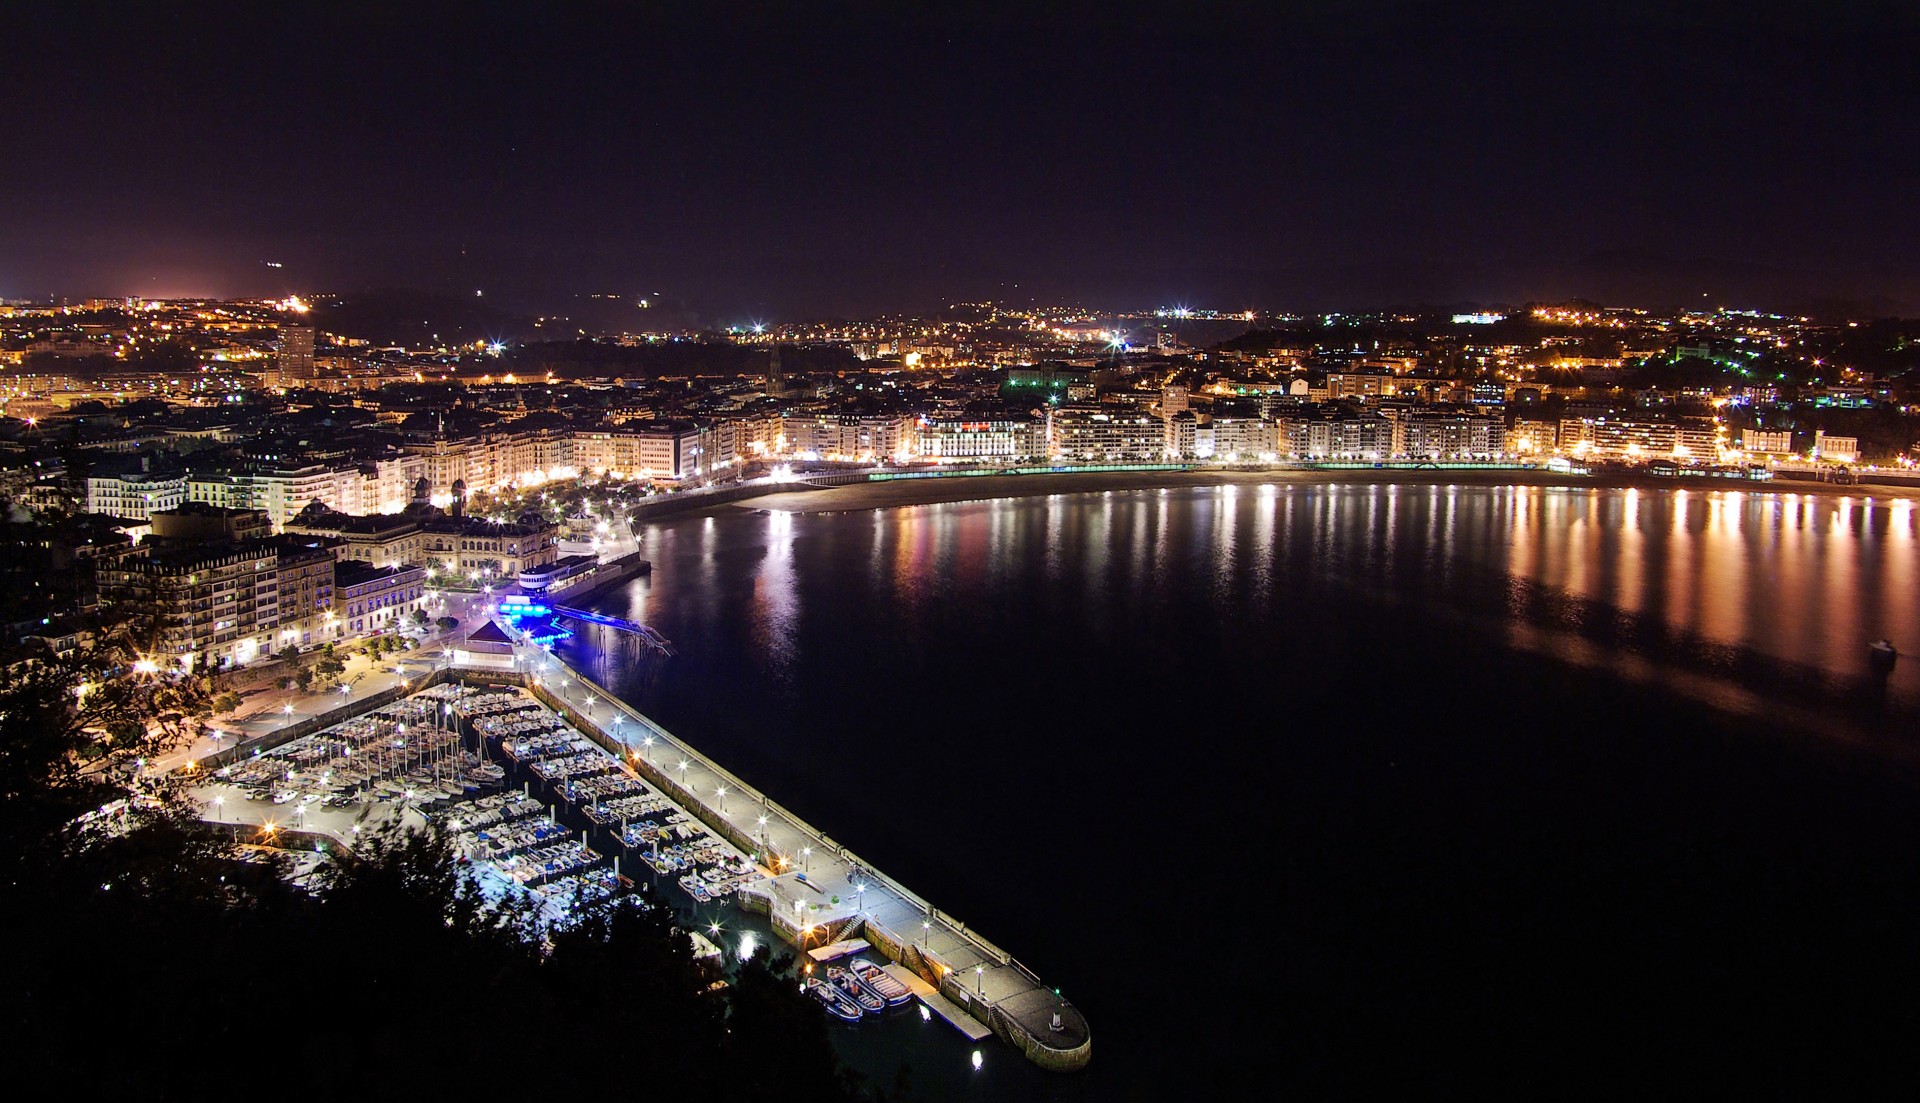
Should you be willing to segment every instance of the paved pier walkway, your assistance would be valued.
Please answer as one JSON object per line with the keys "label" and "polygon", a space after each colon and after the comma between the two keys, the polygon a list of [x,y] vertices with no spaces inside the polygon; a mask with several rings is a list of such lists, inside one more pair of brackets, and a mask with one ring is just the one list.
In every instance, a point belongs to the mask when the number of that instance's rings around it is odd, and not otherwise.
{"label": "paved pier walkway", "polygon": [[[857,855],[722,768],[551,655],[532,647],[521,647],[515,664],[582,719],[625,747],[632,758],[681,791],[668,794],[700,808],[710,825],[726,827],[737,845],[760,852],[760,864],[782,875],[762,885],[771,895],[770,911],[793,927],[792,901],[804,895],[822,907],[808,906],[805,913],[811,925],[858,919],[877,949],[890,939],[898,949],[886,957],[917,956],[959,1014],[990,1023],[996,1010],[1037,1046],[1009,1036],[1038,1064],[1065,1069],[1081,1067],[1090,1052],[1090,1032],[1083,1016],[1011,955],[859,859]],[[824,893],[796,889],[800,871]],[[975,1008],[970,1012],[957,1007],[963,1002]]]}
{"label": "paved pier walkway", "polygon": [[[545,651],[516,644],[510,672],[499,667],[473,670],[473,674],[522,677],[582,727],[625,749],[631,765],[775,875],[743,890],[741,902],[767,911],[776,929],[791,933],[802,951],[841,938],[864,937],[897,969],[912,976],[919,997],[973,1039],[996,1033],[1043,1067],[1065,1070],[1082,1068],[1090,1057],[1090,1031],[1081,1013],[1006,952],[869,865],[851,851],[740,780]],[[233,795],[215,818],[253,824],[274,818],[271,810]],[[344,838],[355,824],[332,822],[336,814],[311,809],[312,828]],[[270,741],[274,731],[248,732],[255,740]],[[352,694],[343,713],[362,695]]]}

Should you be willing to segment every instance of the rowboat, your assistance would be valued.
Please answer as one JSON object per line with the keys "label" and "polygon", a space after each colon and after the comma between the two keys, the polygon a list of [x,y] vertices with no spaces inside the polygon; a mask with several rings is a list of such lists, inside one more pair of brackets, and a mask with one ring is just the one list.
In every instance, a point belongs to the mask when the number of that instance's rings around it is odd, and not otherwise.
{"label": "rowboat", "polygon": [[911,1000],[912,994],[908,988],[882,968],[864,959],[856,958],[849,963],[848,970],[852,975],[885,1000],[889,1005],[898,1006]]}
{"label": "rowboat", "polygon": [[820,1000],[830,1014],[847,1022],[858,1022],[862,1016],[861,1009],[835,985],[823,982],[817,978],[808,978],[806,985],[808,992]]}
{"label": "rowboat", "polygon": [[832,967],[828,971],[830,981],[864,1011],[869,1014],[878,1014],[885,1009],[886,1003],[884,999],[861,983],[850,974],[837,967]]}

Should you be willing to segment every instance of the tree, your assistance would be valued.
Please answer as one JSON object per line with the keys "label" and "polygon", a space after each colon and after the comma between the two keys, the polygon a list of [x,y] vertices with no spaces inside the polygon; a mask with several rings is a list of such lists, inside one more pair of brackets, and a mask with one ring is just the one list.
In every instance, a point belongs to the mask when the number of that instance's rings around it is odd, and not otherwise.
{"label": "tree", "polygon": [[[17,947],[0,1003],[13,1058],[8,1075],[34,1095],[178,1097],[204,1091],[207,1064],[182,1054],[213,1053],[221,1076],[245,1085],[287,1076],[290,1046],[315,1058],[298,1062],[304,1088],[323,1094],[364,1089],[366,1070],[378,1068],[383,1090],[426,1097],[531,1098],[550,1092],[556,1071],[588,1098],[631,1094],[639,1057],[650,1094],[713,1097],[727,1090],[738,1072],[776,1058],[786,1066],[762,1073],[783,1100],[845,1098],[817,1011],[760,962],[738,997],[716,997],[667,909],[624,895],[562,931],[543,928],[530,897],[484,893],[438,831],[370,830],[353,854],[325,865],[309,889],[292,885],[277,862],[238,862],[226,834],[209,828],[179,783],[137,776],[136,761],[171,746],[167,717],[185,712],[199,683],[134,669],[122,651],[103,649],[76,659],[20,664],[0,692],[0,901]],[[593,1057],[565,1064],[494,1058],[480,1050],[476,1010],[498,1011]],[[310,983],[303,960],[326,965],[325,983]],[[771,1040],[756,1033],[763,1024],[789,1034]],[[300,997],[294,1012],[279,1010],[290,992]]]}

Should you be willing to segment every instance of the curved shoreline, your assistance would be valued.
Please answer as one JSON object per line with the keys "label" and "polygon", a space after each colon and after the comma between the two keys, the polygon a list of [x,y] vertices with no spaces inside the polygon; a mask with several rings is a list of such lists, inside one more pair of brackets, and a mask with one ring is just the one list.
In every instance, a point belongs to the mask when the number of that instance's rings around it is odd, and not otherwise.
{"label": "curved shoreline", "polygon": [[1627,489],[1847,497],[1872,501],[1920,500],[1920,487],[1873,484],[1838,485],[1829,483],[1776,480],[1765,482],[1637,476],[1627,474],[1575,475],[1543,470],[1290,470],[1282,469],[1151,472],[1079,472],[913,479],[794,490],[772,488],[764,495],[736,500],[721,508],[767,509],[791,513],[831,513],[1061,494],[1245,485],[1402,485],[1416,487],[1457,486],[1544,486],[1579,490]]}

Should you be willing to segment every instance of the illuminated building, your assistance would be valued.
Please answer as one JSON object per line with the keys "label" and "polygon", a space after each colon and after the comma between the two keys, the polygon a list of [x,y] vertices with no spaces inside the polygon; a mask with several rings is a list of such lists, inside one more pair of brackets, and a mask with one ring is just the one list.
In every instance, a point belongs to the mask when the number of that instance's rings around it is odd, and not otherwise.
{"label": "illuminated building", "polygon": [[338,620],[345,632],[355,635],[400,627],[401,618],[419,608],[424,593],[425,569],[420,565],[378,567],[362,562],[340,562],[335,569],[335,596]]}
{"label": "illuminated building", "polygon": [[1224,460],[1252,460],[1265,456],[1270,456],[1278,451],[1275,425],[1273,421],[1258,417],[1232,415],[1216,415],[1211,420],[1208,429],[1211,441],[1211,452],[1202,451],[1198,454]]}
{"label": "illuminated building", "polygon": [[1166,429],[1161,420],[1139,410],[1084,404],[1068,404],[1052,410],[1050,433],[1053,452],[1071,462],[1105,462],[1150,461],[1162,459],[1165,453]]}
{"label": "illuminated building", "polygon": [[137,626],[151,632],[156,652],[184,665],[211,669],[244,663],[288,645],[312,643],[332,603],[334,557],[329,548],[273,539],[211,544],[194,541],[147,541],[129,555],[101,564],[96,575],[102,603],[130,610]]}
{"label": "illuminated building", "polygon": [[1712,463],[1718,461],[1721,443],[1720,428],[1712,419],[1688,418],[1661,420],[1603,414],[1564,418],[1560,424],[1557,443],[1561,452],[1595,458],[1634,461],[1661,459],[1673,459]]}
{"label": "illuminated building", "polygon": [[1446,458],[1487,458],[1503,452],[1504,427],[1499,419],[1486,415],[1462,411],[1412,410],[1400,416],[1404,440],[1396,450],[1403,455],[1423,459]]}
{"label": "illuminated building", "polygon": [[147,520],[153,512],[175,509],[186,499],[188,483],[184,474],[164,474],[145,471],[135,471],[122,474],[91,475],[87,478],[86,511],[132,520]]}
{"label": "illuminated building", "polygon": [[523,572],[552,564],[558,557],[558,525],[546,519],[498,523],[471,517],[440,516],[422,522],[425,560],[429,566],[469,579],[479,573],[480,581],[505,577],[510,580]]}
{"label": "illuminated building", "polygon": [[1378,414],[1340,407],[1322,407],[1289,414],[1275,419],[1277,451],[1282,454],[1317,460],[1344,459],[1379,461],[1392,456],[1395,430],[1393,422]]}
{"label": "illuminated building", "polygon": [[[1198,419],[1192,411],[1183,409],[1178,412],[1166,415],[1164,421],[1164,453],[1170,458],[1189,458],[1198,454]],[[1212,434],[1209,428],[1207,455],[1212,453]]]}
{"label": "illuminated building", "polygon": [[1040,457],[1046,454],[1044,424],[1030,417],[964,418],[938,417],[919,419],[915,431],[915,454],[921,458],[939,461],[1017,460]]}
{"label": "illuminated building", "polygon": [[577,432],[573,438],[573,461],[579,470],[631,478],[667,481],[681,481],[705,475],[708,471],[702,461],[702,433],[699,426],[691,422],[654,421],[627,423],[612,429]]}
{"label": "illuminated building", "polygon": [[315,331],[312,326],[301,324],[284,324],[280,328],[275,357],[276,367],[283,384],[310,380],[314,378],[316,369],[314,355]]}
{"label": "illuminated building", "polygon": [[284,530],[289,533],[330,537],[337,541],[336,555],[343,562],[360,562],[379,569],[426,563],[426,537],[421,516],[411,513],[351,516],[323,507],[309,507],[289,521]]}
{"label": "illuminated building", "polygon": [[906,414],[829,414],[790,414],[782,418],[782,434],[785,439],[784,451],[790,455],[849,460],[884,461],[909,452],[913,420]]}

